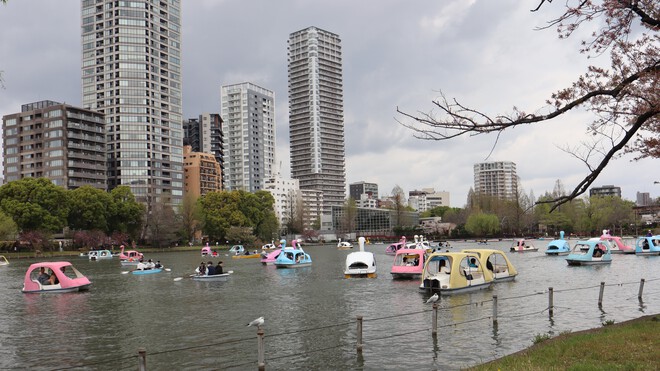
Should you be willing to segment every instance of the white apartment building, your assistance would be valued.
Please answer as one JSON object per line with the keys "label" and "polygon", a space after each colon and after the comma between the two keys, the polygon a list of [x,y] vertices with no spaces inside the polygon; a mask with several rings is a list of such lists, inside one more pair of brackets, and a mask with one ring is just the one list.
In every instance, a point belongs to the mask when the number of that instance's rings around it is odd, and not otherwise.
{"label": "white apartment building", "polygon": [[421,191],[417,190],[409,192],[408,205],[417,211],[422,212],[441,206],[450,206],[450,193],[445,191],[436,192],[434,188],[423,188]]}
{"label": "white apartment building", "polygon": [[289,34],[288,47],[289,125],[291,170],[292,178],[299,179],[301,190],[318,190],[323,192],[324,213],[329,214],[333,205],[337,206],[344,204],[346,187],[345,170],[345,152],[342,65],[341,40],[338,35],[315,27],[314,26]]}
{"label": "white apartment building", "polygon": [[513,200],[517,197],[518,191],[518,177],[516,171],[516,164],[509,161],[494,162],[478,163],[474,165],[474,193],[479,194],[488,195],[506,199]]}
{"label": "white apartment building", "polygon": [[221,115],[224,121],[222,128],[224,145],[224,185],[227,190],[242,190],[253,192],[264,188],[265,180],[273,176],[275,169],[275,105],[273,92],[248,82],[237,84],[221,86]]}
{"label": "white apartment building", "polygon": [[264,189],[265,190],[272,194],[275,201],[274,206],[274,210],[280,224],[280,226],[284,226],[290,221],[295,209],[298,204],[302,202],[302,195],[299,188],[299,183],[297,179],[284,179],[278,174],[265,180]]}
{"label": "white apartment building", "polygon": [[105,114],[108,189],[127,184],[140,202],[156,201],[171,204],[179,204],[183,196],[183,144],[182,121],[181,54],[181,5],[179,0],[148,1],[82,0],[81,6],[82,76],[82,106],[86,109],[98,111]]}

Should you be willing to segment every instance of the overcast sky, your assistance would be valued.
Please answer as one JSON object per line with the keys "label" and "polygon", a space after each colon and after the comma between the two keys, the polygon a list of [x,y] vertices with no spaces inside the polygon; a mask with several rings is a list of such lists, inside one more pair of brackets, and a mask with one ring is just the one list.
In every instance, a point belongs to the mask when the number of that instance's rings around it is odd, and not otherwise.
{"label": "overcast sky", "polygon": [[[202,112],[220,113],[220,86],[248,81],[275,92],[277,160],[282,164],[282,176],[289,177],[287,66],[287,40],[290,33],[313,26],[338,34],[342,40],[347,184],[360,181],[378,183],[380,195],[389,195],[396,184],[405,191],[426,188],[450,192],[451,207],[463,207],[473,182],[473,164],[488,161],[515,161],[524,191],[538,197],[551,190],[558,179],[569,191],[587,174],[585,165],[561,149],[575,147],[588,138],[584,135],[591,116],[579,112],[545,123],[503,133],[495,147],[496,135],[484,135],[439,142],[415,140],[411,131],[398,124],[397,107],[409,113],[433,111],[432,101],[442,93],[490,114],[509,113],[514,106],[531,113],[543,108],[550,94],[568,85],[578,77],[589,63],[608,66],[607,55],[592,61],[577,52],[579,38],[559,40],[554,30],[535,30],[560,13],[563,2],[547,3],[539,12],[530,12],[537,1],[500,0],[496,1],[456,0],[431,1],[375,0],[184,0],[182,5],[183,79],[183,109],[185,118],[197,117]],[[0,116],[20,112],[20,105],[47,99],[81,106],[81,79],[80,0],[11,0],[0,8],[0,69],[3,73],[5,89],[0,89]],[[631,156],[613,161],[593,185],[620,185],[624,198],[634,201],[638,190],[658,198],[660,190],[657,159],[630,163]]]}

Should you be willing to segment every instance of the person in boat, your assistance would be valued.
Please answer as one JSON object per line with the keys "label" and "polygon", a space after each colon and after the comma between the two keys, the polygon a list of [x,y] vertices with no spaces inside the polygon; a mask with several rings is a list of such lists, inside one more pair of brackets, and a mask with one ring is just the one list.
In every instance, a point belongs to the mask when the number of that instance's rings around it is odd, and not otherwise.
{"label": "person in boat", "polygon": [[491,271],[494,271],[494,268],[492,262],[488,258],[486,265],[487,269]]}
{"label": "person in boat", "polygon": [[443,259],[439,261],[439,272],[443,272],[447,274],[450,274],[450,269],[447,263],[448,263],[446,259]]}
{"label": "person in boat", "polygon": [[471,258],[469,261],[469,267],[473,268],[477,268],[479,266],[476,264],[476,260],[475,258]]}
{"label": "person in boat", "polygon": [[215,266],[213,265],[212,261],[208,261],[207,266],[207,275],[214,275],[216,274],[215,270]]}
{"label": "person in boat", "polygon": [[[54,271],[51,271],[51,273],[49,278],[49,282],[52,286],[53,285],[59,284],[59,280],[56,275]],[[66,269],[64,266],[59,269],[64,273]]]}
{"label": "person in boat", "polygon": [[600,244],[598,245],[597,245],[594,251],[593,256],[594,257],[602,257],[603,253],[603,249],[602,249]]}
{"label": "person in boat", "polygon": [[646,235],[648,237],[652,237],[653,235],[651,230],[650,229]]}
{"label": "person in boat", "polygon": [[157,261],[155,264],[155,268],[161,268],[163,267],[161,263],[159,262],[161,261]]}
{"label": "person in boat", "polygon": [[222,265],[223,263],[222,261],[218,261],[217,265],[215,267],[215,273],[216,275],[221,274],[223,274],[223,269]]}
{"label": "person in boat", "polygon": [[41,267],[40,269],[40,273],[37,279],[42,285],[49,284],[50,275],[47,274],[45,270],[45,267]]}
{"label": "person in boat", "polygon": [[147,263],[144,265],[146,265],[145,269],[149,270],[150,269],[154,269],[155,267],[155,263],[151,260],[153,259],[148,259]]}
{"label": "person in boat", "polygon": [[196,270],[197,275],[198,275],[202,276],[207,274],[207,270],[206,266],[204,262],[201,262],[199,267]]}

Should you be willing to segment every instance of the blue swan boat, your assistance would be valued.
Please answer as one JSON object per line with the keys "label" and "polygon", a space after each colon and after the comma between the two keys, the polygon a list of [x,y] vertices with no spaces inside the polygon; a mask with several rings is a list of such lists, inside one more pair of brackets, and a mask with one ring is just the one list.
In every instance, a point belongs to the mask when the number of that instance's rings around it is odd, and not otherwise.
{"label": "blue swan boat", "polygon": [[610,264],[612,261],[612,255],[608,244],[597,241],[590,240],[586,241],[578,241],[574,246],[571,253],[565,258],[569,266],[591,265]]}
{"label": "blue swan boat", "polygon": [[564,231],[560,231],[560,238],[549,242],[548,246],[545,252],[546,255],[553,256],[557,256],[568,255],[571,249],[569,243],[564,238]]}
{"label": "blue swan boat", "polygon": [[311,266],[312,260],[309,254],[305,253],[303,249],[297,246],[297,241],[294,239],[291,247],[286,246],[282,248],[281,252],[278,256],[273,264],[278,268],[294,268]]}
{"label": "blue swan boat", "polygon": [[635,254],[643,256],[648,255],[660,255],[660,235],[656,235],[650,236],[639,237],[636,242],[635,247]]}

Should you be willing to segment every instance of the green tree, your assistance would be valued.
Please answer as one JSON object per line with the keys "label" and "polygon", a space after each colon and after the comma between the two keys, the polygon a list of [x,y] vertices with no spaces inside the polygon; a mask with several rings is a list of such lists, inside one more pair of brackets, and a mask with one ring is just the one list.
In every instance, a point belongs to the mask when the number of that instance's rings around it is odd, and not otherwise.
{"label": "green tree", "polygon": [[251,246],[255,244],[256,240],[254,233],[251,227],[247,227],[231,226],[228,230],[226,235],[226,239],[233,243],[239,243],[243,245],[247,250]]}
{"label": "green tree", "polygon": [[112,232],[116,232],[127,233],[131,238],[136,239],[142,227],[145,211],[145,206],[137,202],[133,194],[128,186],[120,186],[111,190],[110,195],[112,200],[109,207],[108,230]]}
{"label": "green tree", "polygon": [[109,227],[108,218],[110,215],[109,209],[112,203],[111,195],[105,191],[89,186],[82,187],[68,191],[68,203],[70,207],[70,211],[68,217],[68,225],[70,229],[77,230],[100,230],[106,233],[109,233]]}
{"label": "green tree", "polygon": [[499,220],[497,216],[493,214],[487,214],[478,212],[470,215],[467,220],[465,227],[466,230],[473,235],[478,236],[492,236],[500,231],[500,225]]}
{"label": "green tree", "polygon": [[239,206],[240,196],[238,191],[231,192],[227,191],[209,192],[200,198],[200,203],[202,216],[203,232],[208,235],[210,240],[217,240],[221,241],[226,240],[226,236],[228,231],[231,226],[248,226],[248,221],[244,214],[240,211]]}
{"label": "green tree", "polygon": [[274,205],[275,201],[271,193],[262,189],[253,193],[244,192],[240,193],[241,197],[239,205],[241,210],[247,218],[249,226],[253,227],[253,232],[257,237],[263,241],[269,241],[275,237],[279,228],[277,218],[274,211]]}
{"label": "green tree", "polygon": [[43,178],[24,178],[19,180],[10,182],[0,187],[0,210],[12,218],[21,231],[38,231],[57,232],[62,230],[67,224],[67,219],[69,212],[68,199],[66,190],[53,184],[50,180]]}
{"label": "green tree", "polygon": [[16,224],[11,217],[0,211],[0,241],[12,240],[16,238],[16,234],[18,233],[18,228]]}

